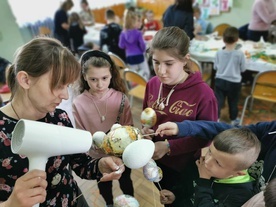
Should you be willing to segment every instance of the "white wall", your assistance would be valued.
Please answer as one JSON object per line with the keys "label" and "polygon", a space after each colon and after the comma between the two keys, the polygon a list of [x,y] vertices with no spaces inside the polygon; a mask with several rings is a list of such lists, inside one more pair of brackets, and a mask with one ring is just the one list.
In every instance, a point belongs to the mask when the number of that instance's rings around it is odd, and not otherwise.
{"label": "white wall", "polygon": [[209,19],[208,20],[215,26],[221,23],[227,23],[238,28],[239,27],[249,22],[249,21],[251,17],[251,10],[254,0],[233,0],[233,7],[230,12],[224,12],[217,16],[213,16]]}
{"label": "white wall", "polygon": [[[16,22],[9,5],[7,0],[0,0],[0,56],[5,58],[9,60],[9,61],[13,61],[13,55],[17,48],[27,42],[30,38],[30,34],[26,31],[19,28]],[[228,23],[234,26],[239,27],[249,22],[251,14],[251,8],[254,0],[233,0],[233,7],[230,12],[224,13],[218,16],[214,16],[209,19],[213,24],[215,26],[221,23]],[[126,2],[137,2],[134,0],[126,0]]]}
{"label": "white wall", "polygon": [[23,41],[22,35],[13,15],[11,10],[7,2],[7,0],[0,0],[0,56],[10,61],[14,60],[13,59],[13,55],[16,49],[23,44],[24,44],[24,39]]}

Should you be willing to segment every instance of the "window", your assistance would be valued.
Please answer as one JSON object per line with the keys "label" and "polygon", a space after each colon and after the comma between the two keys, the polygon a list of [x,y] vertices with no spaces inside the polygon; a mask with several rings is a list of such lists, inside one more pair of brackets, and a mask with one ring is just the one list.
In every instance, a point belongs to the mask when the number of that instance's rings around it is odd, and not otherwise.
{"label": "window", "polygon": [[[53,18],[55,12],[59,7],[62,0],[19,0],[8,0],[9,3],[11,7],[11,9],[16,19],[17,23],[20,27],[24,26],[28,24],[32,24],[38,21],[42,21],[48,18]],[[91,0],[87,0],[91,9],[98,8],[107,7],[107,6],[121,3],[125,3],[128,1],[126,0],[107,0],[99,1]],[[74,4],[74,6],[70,12],[75,11],[80,11],[80,0],[73,0]]]}

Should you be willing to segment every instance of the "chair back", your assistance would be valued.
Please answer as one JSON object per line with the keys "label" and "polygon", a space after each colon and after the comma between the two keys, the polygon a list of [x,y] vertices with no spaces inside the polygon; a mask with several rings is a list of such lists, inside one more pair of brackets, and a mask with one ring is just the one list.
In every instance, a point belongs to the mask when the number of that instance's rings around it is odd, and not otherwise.
{"label": "chair back", "polygon": [[218,36],[222,36],[224,32],[226,29],[227,28],[231,26],[231,25],[224,23],[218,25],[214,28],[214,32],[218,31],[216,32],[218,32]]}
{"label": "chair back", "polygon": [[207,24],[206,30],[206,34],[209,34],[213,33],[214,29],[212,24],[213,23],[209,22]]}
{"label": "chair back", "polygon": [[254,80],[252,87],[251,94],[246,97],[243,108],[240,121],[240,125],[242,125],[248,103],[248,102],[251,98],[250,108],[250,112],[252,110],[253,102],[254,99],[276,103],[276,70],[269,70],[271,71],[266,71],[258,73],[255,77]]}
{"label": "chair back", "polygon": [[108,54],[111,58],[117,67],[117,68],[119,71],[121,78],[123,78],[123,73],[125,68],[127,68],[127,66],[125,62],[117,55],[111,52],[108,52]]}
{"label": "chair back", "polygon": [[147,82],[146,79],[137,72],[133,70],[126,68],[123,73],[123,78],[125,82],[126,87],[128,91],[128,94],[130,98],[130,104],[132,107],[133,97],[135,97],[142,100],[144,99],[145,91]]}
{"label": "chair back", "polygon": [[253,97],[254,98],[267,101],[276,102],[276,70],[272,70],[274,71],[266,71],[258,73],[255,78],[253,84],[251,93]]}
{"label": "chair back", "polygon": [[125,62],[117,55],[111,52],[108,52],[108,54],[114,62],[116,66],[117,66],[121,69],[123,69],[127,68],[127,66]]}
{"label": "chair back", "polygon": [[191,61],[191,70],[194,72],[198,71],[198,72],[202,73],[202,69],[200,63],[195,59],[191,57],[190,59]]}
{"label": "chair back", "polygon": [[39,35],[50,36],[51,36],[51,31],[48,27],[44,26],[40,26],[39,29]]}
{"label": "chair back", "polygon": [[[147,82],[146,79],[137,72],[133,70],[126,68],[124,71],[124,81],[129,82],[135,85],[139,85],[146,86]],[[128,84],[126,85],[128,90],[131,89]]]}

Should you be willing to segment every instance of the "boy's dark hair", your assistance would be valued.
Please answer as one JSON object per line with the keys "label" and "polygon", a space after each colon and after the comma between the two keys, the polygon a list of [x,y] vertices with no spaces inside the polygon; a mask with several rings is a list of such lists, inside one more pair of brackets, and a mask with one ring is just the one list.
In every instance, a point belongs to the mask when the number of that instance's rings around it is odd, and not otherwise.
{"label": "boy's dark hair", "polygon": [[237,28],[235,27],[229,26],[231,27],[226,28],[223,34],[223,41],[226,43],[231,44],[235,42],[239,39],[239,32]]}
{"label": "boy's dark hair", "polygon": [[107,9],[105,13],[106,19],[114,19],[115,17],[115,12],[111,9]]}
{"label": "boy's dark hair", "polygon": [[240,161],[239,166],[237,166],[237,170],[242,170],[246,169],[252,165],[256,160],[259,154],[261,147],[260,141],[258,139],[255,134],[248,129],[249,128],[234,128],[226,130],[220,133],[214,138],[213,143],[214,147],[219,151],[234,155],[235,154],[243,154],[244,159]]}
{"label": "boy's dark hair", "polygon": [[276,205],[276,178],[275,178],[269,182],[264,192],[264,195],[265,207],[275,207]]}

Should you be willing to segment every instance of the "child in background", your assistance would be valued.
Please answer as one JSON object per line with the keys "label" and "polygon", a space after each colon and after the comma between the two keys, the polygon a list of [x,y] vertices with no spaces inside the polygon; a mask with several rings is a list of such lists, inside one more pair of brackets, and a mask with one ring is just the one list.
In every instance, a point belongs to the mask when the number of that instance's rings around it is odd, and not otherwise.
{"label": "child in background", "polygon": [[145,56],[146,46],[145,41],[144,41],[142,32],[137,28],[141,26],[138,20],[138,16],[137,16],[136,12],[135,12],[131,10],[126,10],[124,16],[124,30],[121,32],[119,40],[119,47],[125,50],[126,58],[126,62],[129,66],[129,68],[138,72],[147,80],[149,80],[150,76],[150,72],[148,64]]}
{"label": "child in background", "polygon": [[268,35],[268,41],[273,44],[276,43],[276,20],[272,21],[272,22],[269,28]]}
{"label": "child in background", "polygon": [[[83,54],[80,61],[82,68],[80,76],[78,92],[82,93],[74,99],[72,109],[75,120],[76,128],[82,129],[91,132],[92,135],[98,131],[108,132],[111,128],[113,124],[118,123],[122,125],[133,125],[133,121],[129,101],[125,93],[126,91],[125,86],[121,80],[119,72],[110,57],[106,53],[95,50],[90,50]],[[131,170],[126,167],[119,182],[123,193],[133,196],[134,192],[131,177],[130,178]],[[112,181],[108,182],[99,182],[98,185],[100,192],[108,206],[113,206]],[[90,154],[94,158],[106,157],[107,155],[91,147]]]}
{"label": "child in background", "polygon": [[116,22],[116,16],[113,10],[111,9],[107,9],[105,13],[105,16],[107,24],[101,29],[100,34],[100,49],[102,50],[104,45],[106,45],[108,47],[108,51],[109,51],[119,56],[122,60],[126,61],[125,52],[126,51],[118,47],[119,41],[119,37],[122,30],[121,26],[117,23]]}
{"label": "child in background", "polygon": [[[256,160],[259,154],[261,147],[260,143],[256,135],[246,128],[232,128],[224,131],[217,135],[212,142],[205,156],[196,161],[197,169],[189,173],[186,171],[183,175],[183,182],[186,185],[188,179],[195,179],[195,185],[194,189],[191,181],[189,189],[194,191],[194,198],[189,198],[194,202],[194,206],[209,206],[207,207],[224,206],[239,207],[242,205],[259,191],[257,183],[254,178],[250,176],[247,170]],[[162,204],[173,203],[174,207],[190,206],[185,204],[190,199],[186,197],[187,193],[187,189],[180,183],[174,187],[173,192],[164,189],[160,193],[160,199]],[[182,130],[175,129],[173,130],[179,134],[173,134],[181,137],[185,134],[181,134]],[[161,136],[166,136],[168,131],[164,130]],[[181,123],[178,125],[170,125],[181,129]]]}
{"label": "child in background", "polygon": [[[217,101],[212,90],[202,79],[200,72],[194,72],[190,69],[189,50],[190,43],[189,38],[185,32],[178,27],[164,27],[157,32],[153,38],[149,49],[149,53],[152,57],[153,61],[153,65],[156,76],[151,78],[146,87],[146,91],[143,105],[143,109],[150,107],[156,111],[157,117],[157,123],[152,129],[144,128],[142,130],[143,134],[148,134],[152,133],[156,130],[158,125],[169,121],[198,120],[196,119],[213,120],[217,120]],[[156,162],[163,172],[163,177],[160,183],[161,187],[170,190],[179,180],[182,171],[188,167],[189,163],[193,163],[200,155],[200,149],[209,145],[208,141],[188,137],[188,139],[174,139],[174,136],[161,137],[157,135],[153,137],[146,136],[145,138],[152,139],[155,143],[155,151],[153,157]]]}
{"label": "child in background", "polygon": [[238,103],[242,85],[241,82],[242,78],[241,73],[246,70],[245,65],[245,57],[244,53],[240,50],[235,49],[237,42],[239,38],[239,32],[237,28],[233,27],[228,27],[225,31],[223,35],[223,40],[225,44],[225,48],[217,52],[216,57],[214,63],[214,69],[216,70],[215,81],[215,94],[217,98],[218,102],[218,106],[219,114],[218,118],[220,118],[220,112],[224,105],[226,97],[227,98],[229,109],[229,116],[232,125],[238,125],[240,121],[237,117],[238,115]]}
{"label": "child in background", "polygon": [[154,14],[152,10],[147,10],[145,14],[146,17],[144,26],[145,30],[151,30],[158,31],[160,28],[159,23],[158,21],[154,19]]}
{"label": "child in background", "polygon": [[70,24],[69,31],[69,36],[71,43],[71,50],[74,52],[72,53],[78,54],[78,47],[80,47],[84,42],[84,36],[87,32],[82,22],[78,13],[74,12],[70,14],[69,19],[69,26]]}
{"label": "child in background", "polygon": [[93,14],[90,8],[89,9],[89,4],[87,0],[81,0],[81,9],[82,9],[79,14],[82,21],[85,26],[93,26],[95,23],[94,15]]}
{"label": "child in background", "polygon": [[194,23],[195,24],[194,29],[194,34],[197,38],[198,34],[199,36],[208,34],[212,32],[213,31],[212,24],[209,22],[205,20],[201,17],[201,11],[199,7],[193,7]]}

